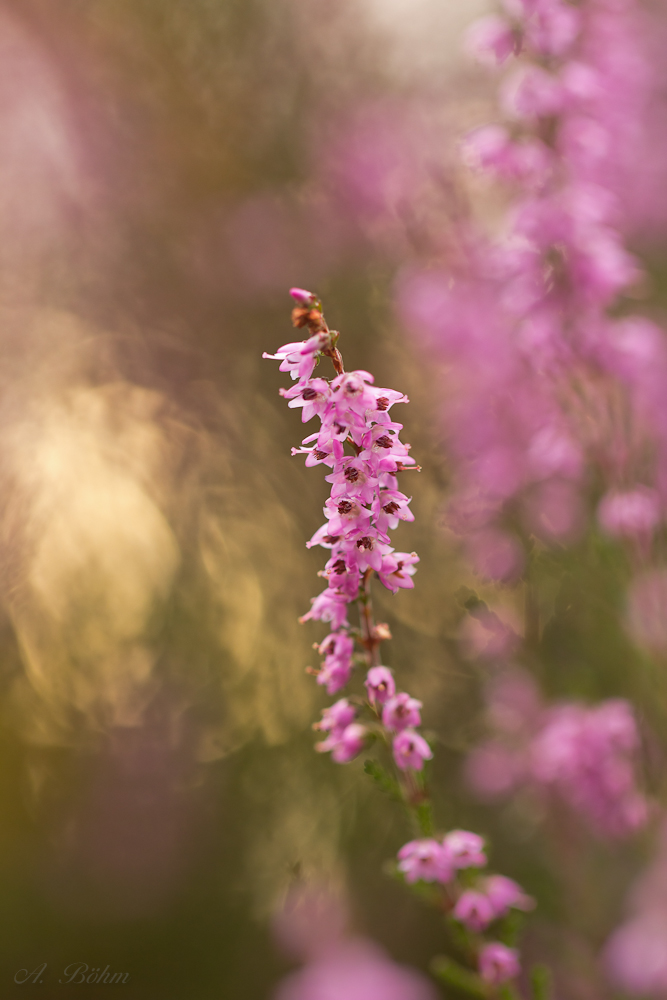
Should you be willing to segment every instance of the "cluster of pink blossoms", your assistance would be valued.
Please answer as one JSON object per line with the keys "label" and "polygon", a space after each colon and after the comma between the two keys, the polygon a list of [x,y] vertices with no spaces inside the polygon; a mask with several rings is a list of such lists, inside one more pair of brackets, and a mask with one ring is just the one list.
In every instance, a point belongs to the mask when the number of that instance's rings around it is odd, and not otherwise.
{"label": "cluster of pink blossoms", "polygon": [[[280,392],[293,408],[302,408],[302,422],[319,417],[320,430],[308,436],[292,454],[306,454],[306,465],[326,465],[333,471],[325,478],[331,485],[331,495],[323,508],[327,520],[308,542],[308,547],[318,544],[332,552],[321,574],[327,581],[327,588],[312,600],[312,608],[301,620],[315,619],[330,623],[332,632],[317,646],[324,660],[316,679],[333,695],[350,681],[355,655],[355,636],[368,654],[389,634],[385,626],[372,626],[365,637],[351,626],[348,616],[349,605],[366,600],[366,585],[374,573],[391,592],[412,587],[417,554],[394,551],[388,533],[402,521],[414,521],[409,498],[398,489],[397,472],[417,468],[399,434],[403,425],[392,420],[390,411],[394,403],[408,402],[406,395],[394,390],[375,387],[373,376],[365,371],[344,372],[336,345],[337,335],[327,329],[316,297],[302,289],[290,290],[297,304],[292,317],[296,325],[308,325],[313,333],[307,340],[283,345],[275,355],[263,355],[281,361],[280,370],[289,371],[296,385]],[[369,668],[365,682],[370,706],[393,737],[394,760],[400,769],[420,770],[433,753],[419,732],[421,702],[397,691],[392,671],[379,663]],[[328,734],[316,749],[331,752],[334,760],[342,764],[354,758],[364,746],[368,728],[356,721],[358,708],[345,698],[324,710],[318,728]],[[319,355],[331,357],[337,372],[334,379],[312,378]]]}
{"label": "cluster of pink blossoms", "polygon": [[[433,754],[427,742],[415,729],[421,724],[421,702],[406,693],[397,691],[392,671],[387,667],[379,665],[368,670],[365,685],[369,704],[376,714],[383,728],[391,735],[394,760],[400,770],[422,771],[424,761],[431,758]],[[314,727],[327,733],[327,738],[316,746],[320,752],[331,751],[335,762],[344,763],[354,758],[364,746],[367,728],[356,721],[357,708],[345,697],[322,711],[322,720]]]}
{"label": "cluster of pink blossoms", "polygon": [[[470,932],[477,935],[483,933],[496,922],[508,914],[512,908],[527,910],[533,907],[534,903],[513,880],[501,875],[479,875],[472,883],[470,870],[483,868],[487,863],[483,840],[479,835],[466,831],[457,830],[449,832],[441,841],[429,838],[412,841],[403,846],[398,854],[398,867],[409,885],[419,881],[441,884],[447,888],[447,902],[452,916]],[[482,980],[497,985],[515,977],[519,971],[518,952],[496,941],[487,941],[479,947],[478,964]],[[464,869],[467,873],[465,885],[459,884],[458,875]]]}
{"label": "cluster of pink blossoms", "polygon": [[667,422],[663,403],[667,385],[667,349],[661,331],[646,318],[610,314],[610,308],[642,279],[640,267],[623,245],[633,223],[626,208],[633,179],[627,153],[637,144],[646,90],[635,3],[612,0],[502,0],[503,12],[478,21],[469,32],[469,47],[485,64],[511,67],[500,83],[501,122],[478,127],[465,141],[464,156],[471,168],[495,178],[512,197],[497,238],[487,240],[472,223],[460,223],[460,247],[455,270],[411,272],[401,285],[401,306],[408,321],[448,358],[453,382],[443,409],[457,470],[456,492],[450,505],[450,526],[464,536],[475,568],[488,578],[510,580],[518,578],[525,558],[520,536],[532,534],[548,542],[573,540],[585,529],[585,496],[595,502],[599,527],[610,536],[636,541],[645,552],[663,518],[667,487]]}
{"label": "cluster of pink blossoms", "polygon": [[467,771],[471,784],[480,795],[487,798],[503,797],[521,788],[532,788],[535,794],[551,789],[585,820],[598,837],[614,838],[628,836],[644,826],[649,816],[648,802],[637,786],[635,760],[639,745],[639,737],[631,705],[622,699],[607,700],[592,708],[568,701],[545,709],[529,676],[513,672],[496,677],[489,690],[488,717],[495,734],[476,748],[468,758]]}

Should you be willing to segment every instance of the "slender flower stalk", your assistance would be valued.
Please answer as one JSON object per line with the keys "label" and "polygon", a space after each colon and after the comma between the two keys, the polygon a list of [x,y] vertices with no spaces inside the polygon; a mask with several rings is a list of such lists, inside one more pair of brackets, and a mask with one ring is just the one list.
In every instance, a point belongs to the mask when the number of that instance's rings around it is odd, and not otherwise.
{"label": "slender flower stalk", "polygon": [[[433,757],[432,747],[420,732],[422,703],[397,687],[392,670],[382,663],[381,644],[392,636],[387,625],[375,621],[371,590],[373,577],[393,592],[412,587],[418,554],[395,551],[388,535],[402,521],[413,521],[409,497],[399,490],[398,474],[419,469],[399,435],[403,428],[389,413],[394,404],[409,402],[403,393],[375,386],[373,376],[364,370],[346,372],[338,345],[339,333],[328,328],[318,297],[303,289],[292,289],[294,326],[308,330],[308,339],[283,345],[271,358],[281,362],[280,369],[289,372],[295,385],[279,391],[291,408],[301,408],[303,423],[318,416],[321,429],[307,436],[291,453],[306,455],[306,465],[323,465],[332,470],[326,478],[332,489],[323,509],[326,520],[306,545],[326,548],[331,553],[320,575],[328,582],[300,621],[319,620],[329,624],[332,632],[316,647],[324,659],[319,669],[307,668],[330,694],[336,694],[348,685],[356,665],[365,668],[365,697],[343,697],[324,710],[315,728],[326,736],[315,747],[320,752],[330,752],[335,763],[348,763],[374,740],[389,753],[393,775],[370,759],[364,769],[407,808],[417,836],[399,850],[396,872],[409,885],[431,885],[432,899],[453,929],[461,956],[474,974],[445,959],[436,965],[443,978],[469,976],[479,996],[494,997],[501,986],[507,996],[508,984],[519,972],[518,952],[495,940],[511,910],[527,910],[534,904],[511,879],[480,873],[487,863],[483,838],[461,829],[436,838],[424,766]],[[312,376],[321,358],[330,358],[335,372],[333,379]],[[350,621],[350,608],[355,605],[358,623]]]}

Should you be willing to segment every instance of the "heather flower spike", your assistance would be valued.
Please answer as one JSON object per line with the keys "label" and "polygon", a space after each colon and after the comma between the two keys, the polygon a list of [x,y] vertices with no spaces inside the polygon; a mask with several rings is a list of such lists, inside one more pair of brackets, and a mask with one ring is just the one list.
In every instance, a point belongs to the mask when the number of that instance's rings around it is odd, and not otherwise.
{"label": "heather flower spike", "polygon": [[[433,750],[420,732],[422,703],[397,687],[393,671],[380,661],[380,644],[391,637],[388,625],[374,621],[371,588],[373,578],[393,593],[413,586],[418,554],[394,551],[389,533],[402,521],[412,522],[411,498],[399,489],[399,474],[418,469],[399,435],[403,428],[390,412],[395,404],[409,402],[405,394],[376,386],[372,374],[362,370],[346,372],[337,345],[339,335],[328,328],[318,297],[305,289],[293,288],[292,324],[310,335],[301,342],[289,343],[268,357],[281,361],[280,370],[289,373],[295,385],[279,391],[293,409],[301,409],[303,424],[318,419],[320,429],[307,435],[292,455],[304,455],[307,466],[324,465],[331,491],[323,510],[325,522],[306,544],[326,549],[328,557],[319,575],[327,582],[324,590],[311,600],[311,609],[299,620],[328,622],[331,632],[316,646],[323,660],[319,669],[307,668],[331,696],[343,690],[353,680],[355,665],[365,664],[365,699],[342,697],[323,710],[321,720],[312,727],[326,736],[314,748],[342,765],[356,758],[375,736],[387,750],[388,765],[395,770],[396,785],[422,837],[405,844],[398,853],[397,870],[408,884],[428,882],[442,893],[438,905],[459,923],[462,935],[469,935],[469,951],[476,959],[481,991],[514,977],[519,970],[516,953],[496,942],[485,940],[482,933],[514,908],[528,909],[531,901],[511,879],[477,874],[486,864],[483,838],[469,831],[454,830],[439,840],[433,836],[430,804],[424,776],[425,763],[433,757]],[[334,377],[311,377],[319,358],[330,358]],[[500,35],[495,44],[502,55],[504,41]]]}

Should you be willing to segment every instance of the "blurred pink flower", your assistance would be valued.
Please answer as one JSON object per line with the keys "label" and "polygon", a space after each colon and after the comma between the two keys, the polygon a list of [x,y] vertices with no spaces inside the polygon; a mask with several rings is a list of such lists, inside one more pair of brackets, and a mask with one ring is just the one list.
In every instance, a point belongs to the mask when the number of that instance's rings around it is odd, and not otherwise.
{"label": "blurred pink flower", "polygon": [[394,731],[400,731],[404,729],[417,727],[421,725],[421,719],[420,710],[423,704],[406,693],[397,693],[385,703],[382,714],[383,725],[388,729]]}
{"label": "blurred pink flower", "polygon": [[448,852],[455,868],[460,869],[472,867],[482,867],[486,865],[487,861],[484,851],[484,839],[475,833],[463,830],[450,831],[443,839],[443,846]]}
{"label": "blurred pink flower", "polygon": [[319,752],[331,752],[333,760],[337,763],[347,763],[354,759],[362,750],[365,744],[367,733],[366,727],[358,723],[351,723],[341,730],[333,730],[325,740],[316,744],[315,749]]}
{"label": "blurred pink flower", "polygon": [[503,916],[512,908],[524,910],[531,910],[535,905],[534,900],[525,894],[519,885],[514,880],[502,875],[491,875],[484,882],[484,892],[490,902],[495,918]]}
{"label": "blurred pink flower", "polygon": [[365,940],[357,939],[343,942],[330,952],[283,980],[274,995],[274,1000],[436,1000],[436,991],[426,978],[415,970],[392,962],[380,948]]}
{"label": "blurred pink flower", "polygon": [[425,739],[414,730],[406,728],[395,737],[392,745],[394,760],[397,766],[402,770],[409,769],[419,771],[423,769],[424,761],[433,758],[433,753]]}
{"label": "blurred pink flower", "polygon": [[453,916],[463,924],[468,930],[477,933],[486,929],[495,918],[494,906],[484,893],[473,889],[467,889],[459,897],[452,912]]}
{"label": "blurred pink flower", "polygon": [[395,695],[396,689],[395,683],[392,671],[387,667],[382,666],[372,667],[368,672],[364,683],[367,690],[369,701],[375,705],[383,705],[391,698]]}
{"label": "blurred pink flower", "polygon": [[610,699],[592,707],[572,702],[562,702],[549,709],[542,705],[532,682],[518,673],[508,673],[499,677],[488,689],[488,716],[493,735],[473,750],[466,763],[466,775],[472,787],[483,798],[504,797],[522,787],[540,789],[551,788],[580,815],[599,836],[618,838],[630,835],[646,825],[650,806],[637,786],[636,757],[639,747],[639,737],[632,707],[623,699]]}
{"label": "blurred pink flower", "polygon": [[613,537],[649,538],[657,526],[661,518],[661,506],[657,491],[640,486],[628,491],[613,491],[606,494],[601,501],[598,510],[598,519],[604,531]]}
{"label": "blurred pink flower", "polygon": [[480,952],[479,961],[480,974],[483,980],[491,985],[496,986],[517,976],[520,970],[517,951],[497,942],[492,942],[483,946]]}
{"label": "blurred pink flower", "polygon": [[451,879],[454,871],[450,854],[438,841],[431,838],[411,841],[403,846],[398,853],[398,868],[405,876],[406,882],[411,883],[418,881],[448,883]]}

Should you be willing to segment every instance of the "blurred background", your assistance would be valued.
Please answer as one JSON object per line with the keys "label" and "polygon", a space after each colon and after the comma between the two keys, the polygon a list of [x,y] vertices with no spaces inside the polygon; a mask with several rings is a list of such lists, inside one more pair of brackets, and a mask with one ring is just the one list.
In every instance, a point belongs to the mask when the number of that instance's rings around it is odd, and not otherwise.
{"label": "blurred background", "polygon": [[[438,0],[6,0],[0,4],[0,582],[0,877],[1,995],[15,995],[14,973],[48,963],[42,997],[78,995],[77,986],[56,983],[73,962],[130,974],[124,992],[136,998],[266,998],[290,964],[271,939],[271,917],[291,885],[313,877],[349,897],[352,928],[379,941],[395,959],[425,968],[441,942],[438,919],[382,873],[382,865],[410,835],[402,819],[365,778],[360,761],[340,769],[313,753],[310,725],[328,699],[305,673],[322,629],[296,623],[317,588],[321,554],[303,546],[322,520],[323,476],[289,455],[304,433],[277,393],[285,379],[260,355],[291,339],[289,285],[311,287],[321,295],[349,368],[371,369],[378,383],[408,392],[404,434],[424,471],[411,484],[416,523],[400,527],[395,545],[421,555],[416,591],[378,597],[378,617],[391,625],[390,661],[405,688],[425,703],[425,726],[438,734],[440,750],[432,781],[442,827],[461,826],[493,835],[492,867],[516,878],[541,901],[528,946],[537,958],[559,948],[584,967],[589,958],[569,920],[575,911],[591,941],[603,942],[642,858],[642,847],[621,856],[596,846],[588,861],[614,876],[584,914],[578,898],[564,904],[553,867],[534,837],[537,821],[526,804],[504,811],[477,804],[466,789],[462,761],[481,731],[483,667],[458,640],[471,587],[481,593],[440,513],[449,477],[438,414],[439,368],[403,331],[391,306],[397,270],[447,254],[449,226],[461,208],[457,142],[466,129],[490,118],[493,96],[488,78],[460,55],[462,31],[485,3]],[[658,715],[655,684],[623,670],[627,645],[603,597],[575,622],[569,604],[550,648],[549,693],[644,697]],[[659,309],[665,231],[656,223],[637,237],[653,267],[655,308]],[[494,594],[495,608],[514,623],[523,597]],[[572,667],[566,639],[586,645],[585,670]],[[575,584],[584,595],[592,579],[584,571]],[[482,190],[484,210],[493,218],[493,196]]]}

